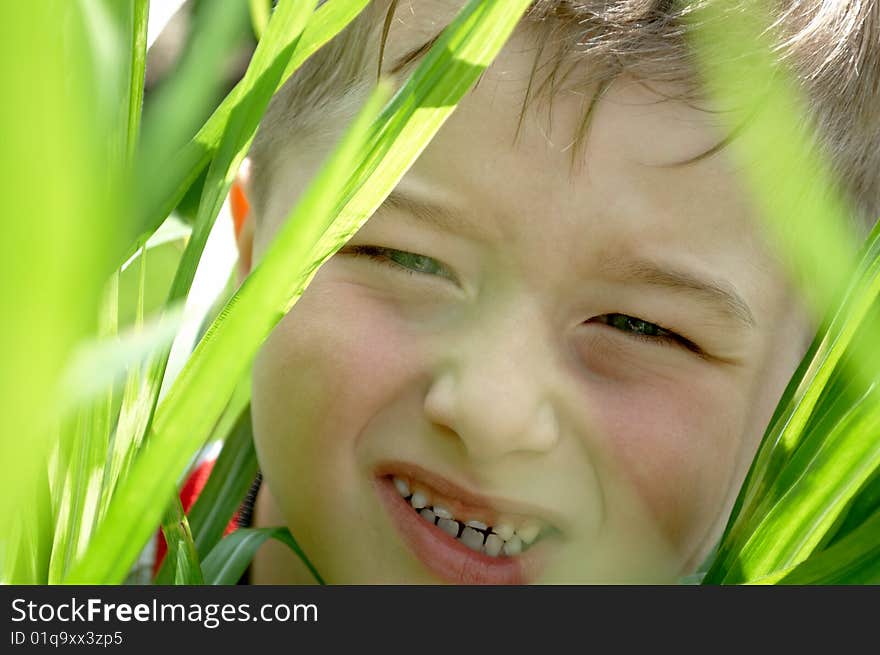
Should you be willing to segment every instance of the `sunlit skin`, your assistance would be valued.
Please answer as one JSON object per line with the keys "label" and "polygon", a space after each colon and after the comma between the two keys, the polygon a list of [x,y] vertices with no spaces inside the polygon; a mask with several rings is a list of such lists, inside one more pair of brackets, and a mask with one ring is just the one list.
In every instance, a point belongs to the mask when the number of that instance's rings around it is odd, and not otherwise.
{"label": "sunlit skin", "polygon": [[[384,461],[404,462],[425,468],[478,495],[501,499],[550,521],[557,531],[541,542],[541,567],[528,583],[666,582],[693,571],[719,538],[740,483],[780,394],[805,349],[810,330],[793,290],[757,230],[755,216],[726,150],[688,166],[665,166],[704,152],[723,137],[711,114],[659,97],[633,80],[618,79],[597,107],[581,167],[571,171],[569,144],[583,109],[582,96],[564,93],[555,99],[549,124],[546,108],[528,111],[516,146],[513,140],[533,54],[521,36],[515,37],[396,188],[396,202],[379,210],[345,248],[322,267],[301,299],[270,335],[254,365],[252,409],[257,449],[265,480],[257,507],[257,523],[287,525],[328,583],[433,583],[441,581],[409,547],[376,494],[376,468]],[[332,141],[290,156],[273,172],[264,214],[250,217],[241,245],[245,261],[258,260]],[[265,549],[254,564],[254,582],[307,583],[311,578],[282,547]],[[663,271],[680,271],[729,295],[673,284],[669,276],[633,274],[650,264]],[[428,222],[412,202],[448,209],[454,220]]]}

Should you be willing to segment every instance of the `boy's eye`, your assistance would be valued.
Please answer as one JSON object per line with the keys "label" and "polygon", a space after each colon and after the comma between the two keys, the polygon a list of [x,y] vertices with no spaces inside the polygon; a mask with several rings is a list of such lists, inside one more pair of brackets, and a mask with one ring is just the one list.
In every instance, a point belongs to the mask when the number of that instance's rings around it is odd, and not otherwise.
{"label": "boy's eye", "polygon": [[618,313],[611,313],[591,319],[608,325],[639,339],[659,345],[681,345],[690,350],[697,352],[702,352],[696,344],[673,332],[657,325],[632,316]]}
{"label": "boy's eye", "polygon": [[455,280],[454,275],[442,264],[433,258],[423,255],[384,247],[368,245],[358,245],[356,246],[347,246],[338,251],[342,254],[347,254],[357,256],[365,256],[380,263],[401,269],[411,274],[418,273],[443,277]]}

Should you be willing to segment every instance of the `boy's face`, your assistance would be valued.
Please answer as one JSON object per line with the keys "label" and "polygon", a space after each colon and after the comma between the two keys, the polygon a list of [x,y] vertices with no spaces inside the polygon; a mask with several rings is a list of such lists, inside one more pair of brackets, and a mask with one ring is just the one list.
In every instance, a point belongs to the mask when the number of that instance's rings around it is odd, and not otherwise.
{"label": "boy's face", "polygon": [[[398,186],[395,202],[379,210],[345,248],[322,267],[298,303],[271,334],[255,364],[252,406],[256,441],[266,484],[290,529],[323,576],[332,583],[535,582],[666,582],[696,566],[717,539],[763,430],[806,344],[807,325],[777,265],[760,240],[752,211],[726,151],[687,166],[666,166],[704,152],[722,138],[709,114],[660,98],[635,82],[619,79],[596,107],[582,167],[571,173],[569,146],[584,109],[583,96],[557,96],[549,123],[546,108],[527,112],[516,147],[512,144],[533,55],[516,36]],[[272,173],[273,185],[256,229],[254,252],[258,259],[333,140],[291,158]],[[455,539],[414,511],[395,489],[393,477],[405,480],[418,505],[443,506],[459,521],[496,526],[497,536],[467,534]],[[534,542],[521,555],[508,527]],[[478,553],[465,545],[475,538],[500,555]]]}

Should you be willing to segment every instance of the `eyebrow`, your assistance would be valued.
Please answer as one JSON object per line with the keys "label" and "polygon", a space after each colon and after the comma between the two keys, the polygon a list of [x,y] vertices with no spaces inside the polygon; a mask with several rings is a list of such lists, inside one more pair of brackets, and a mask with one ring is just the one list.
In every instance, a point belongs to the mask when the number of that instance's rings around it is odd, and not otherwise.
{"label": "eyebrow", "polygon": [[639,259],[622,262],[607,260],[602,265],[603,272],[626,280],[633,280],[651,286],[682,291],[701,296],[716,306],[723,315],[740,323],[746,327],[754,327],[756,324],[754,316],[749,306],[739,294],[726,282],[703,279],[699,276],[686,271],[660,265],[650,260]]}
{"label": "eyebrow", "polygon": [[462,234],[471,235],[485,238],[486,231],[473,221],[468,219],[464,213],[436,204],[419,200],[399,190],[394,190],[387,197],[380,209],[389,210],[396,210],[420,223],[427,224],[443,230],[453,231]]}

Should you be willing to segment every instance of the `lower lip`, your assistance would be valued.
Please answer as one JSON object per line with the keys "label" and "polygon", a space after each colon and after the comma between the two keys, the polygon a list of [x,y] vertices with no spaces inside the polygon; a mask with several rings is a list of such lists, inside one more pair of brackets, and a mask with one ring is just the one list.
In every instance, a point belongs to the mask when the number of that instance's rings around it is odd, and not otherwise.
{"label": "lower lip", "polygon": [[535,549],[531,549],[528,553],[509,557],[493,557],[473,551],[457,540],[423,519],[397,491],[389,477],[383,477],[376,480],[379,495],[405,541],[424,565],[438,578],[451,584],[518,585],[527,584],[527,578],[535,578],[537,565]]}

